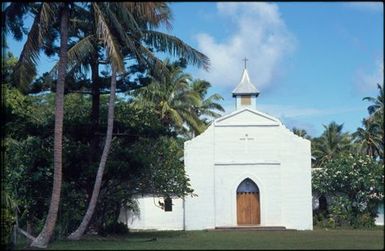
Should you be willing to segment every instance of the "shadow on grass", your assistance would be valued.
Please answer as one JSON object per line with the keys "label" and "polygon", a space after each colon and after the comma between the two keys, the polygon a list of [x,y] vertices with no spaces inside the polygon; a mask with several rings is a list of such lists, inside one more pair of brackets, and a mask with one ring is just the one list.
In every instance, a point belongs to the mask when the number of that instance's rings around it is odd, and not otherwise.
{"label": "shadow on grass", "polygon": [[102,236],[104,237],[97,235],[87,235],[82,238],[82,240],[103,240],[107,241],[116,240],[139,241],[155,241],[158,239],[170,238],[183,237],[187,235],[187,233],[183,231],[142,231],[138,232],[129,232],[128,234],[118,235],[112,235]]}

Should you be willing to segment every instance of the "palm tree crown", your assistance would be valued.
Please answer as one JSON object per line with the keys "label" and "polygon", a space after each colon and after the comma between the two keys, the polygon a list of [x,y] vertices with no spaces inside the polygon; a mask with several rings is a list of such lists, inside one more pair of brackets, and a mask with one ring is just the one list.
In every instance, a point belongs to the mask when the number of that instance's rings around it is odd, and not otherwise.
{"label": "palm tree crown", "polygon": [[332,122],[328,125],[323,125],[325,130],[321,136],[313,140],[312,149],[313,154],[317,160],[317,165],[322,165],[323,161],[329,160],[336,156],[342,152],[348,151],[350,149],[351,137],[348,133],[342,133],[343,124],[337,124],[336,122]]}

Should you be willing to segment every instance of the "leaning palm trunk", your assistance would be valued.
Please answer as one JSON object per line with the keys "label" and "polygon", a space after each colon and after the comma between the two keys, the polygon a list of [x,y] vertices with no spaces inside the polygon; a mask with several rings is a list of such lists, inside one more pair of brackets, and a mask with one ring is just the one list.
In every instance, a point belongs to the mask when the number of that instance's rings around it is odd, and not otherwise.
{"label": "leaning palm trunk", "polygon": [[95,182],[91,199],[89,203],[87,211],[79,227],[74,232],[69,235],[68,239],[73,240],[78,240],[82,237],[88,226],[95,210],[101,186],[104,170],[111,145],[113,128],[114,110],[116,82],[116,69],[113,63],[112,64],[111,89],[109,102],[108,109],[108,118],[107,131],[105,143],[98,170]]}
{"label": "leaning palm trunk", "polygon": [[66,71],[67,59],[68,25],[68,10],[66,5],[63,9],[61,14],[60,31],[61,40],[60,45],[60,56],[58,70],[58,78],[56,87],[55,104],[55,117],[54,140],[54,177],[52,194],[48,214],[43,228],[39,235],[33,241],[31,244],[32,247],[46,248],[50,240],[53,233],[56,222],[60,200],[62,180],[62,148],[63,126],[63,120],[64,112],[63,108],[64,98],[64,88]]}

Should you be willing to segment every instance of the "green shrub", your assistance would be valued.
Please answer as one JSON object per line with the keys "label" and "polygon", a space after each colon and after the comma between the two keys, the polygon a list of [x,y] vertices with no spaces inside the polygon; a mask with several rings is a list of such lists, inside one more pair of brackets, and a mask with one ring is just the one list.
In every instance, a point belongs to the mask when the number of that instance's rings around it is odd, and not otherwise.
{"label": "green shrub", "polygon": [[13,226],[15,223],[15,218],[13,214],[12,215],[12,211],[6,208],[1,208],[1,213],[2,217],[1,222],[1,235],[2,233],[1,240],[1,247],[6,249],[10,247],[11,243],[11,238]]}
{"label": "green shrub", "polygon": [[109,224],[104,227],[101,228],[98,235],[105,236],[109,234],[122,235],[130,233],[127,227],[124,223],[116,222],[115,223]]}
{"label": "green shrub", "polygon": [[379,162],[368,156],[356,154],[342,154],[324,163],[321,168],[313,171],[312,178],[313,191],[317,194],[324,194],[333,199],[329,203],[328,210],[329,214],[328,217],[333,219],[336,226],[351,226],[356,228],[363,227],[367,228],[374,226],[374,222],[378,206],[384,198],[384,166]]}
{"label": "green shrub", "polygon": [[329,217],[331,218],[328,218],[327,223],[327,227],[330,228],[334,228],[332,229],[336,228],[336,222],[334,218],[333,217]]}
{"label": "green shrub", "polygon": [[355,219],[354,217],[351,221],[354,228],[371,228],[375,226],[375,220],[369,213],[365,213],[361,215],[358,215]]}
{"label": "green shrub", "polygon": [[313,225],[316,226],[323,228],[326,227],[327,223],[326,225],[326,220],[323,214],[319,213],[315,213],[313,217]]}

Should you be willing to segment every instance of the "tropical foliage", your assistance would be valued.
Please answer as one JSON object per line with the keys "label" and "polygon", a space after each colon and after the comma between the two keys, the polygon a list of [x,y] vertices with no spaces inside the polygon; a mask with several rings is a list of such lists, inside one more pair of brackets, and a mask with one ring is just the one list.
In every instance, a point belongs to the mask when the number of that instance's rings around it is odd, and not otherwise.
{"label": "tropical foliage", "polygon": [[367,154],[371,156],[372,158],[377,159],[384,161],[384,146],[385,142],[384,133],[384,105],[385,101],[383,85],[378,84],[377,86],[379,91],[377,98],[371,97],[366,97],[362,99],[373,103],[368,106],[369,117],[363,120],[363,128],[358,128],[356,133],[354,135],[358,146],[358,150]]}
{"label": "tropical foliage", "polygon": [[[5,4],[2,12],[4,32],[19,41],[26,35],[26,41],[18,59],[9,52],[4,54],[2,91],[5,95],[5,151],[2,199],[2,212],[6,217],[2,228],[8,240],[11,225],[17,222],[20,231],[32,240],[32,246],[46,248],[51,238],[63,238],[73,232],[72,239],[79,239],[87,229],[101,233],[114,228],[122,206],[136,211],[135,195],[144,193],[181,197],[193,193],[183,168],[183,141],[203,132],[224,110],[220,103],[222,97],[216,93],[209,95],[211,84],[205,80],[195,79],[185,71],[188,63],[208,70],[209,58],[174,36],[158,31],[159,27],[171,28],[171,11],[167,2],[92,2],[70,3],[48,2],[13,2]],[[312,148],[316,166],[314,189],[321,194],[331,194],[336,198],[331,205],[331,218],[340,224],[344,220],[353,225],[356,218],[375,217],[374,208],[383,195],[379,184],[384,180],[381,167],[384,159],[384,93],[382,85],[378,85],[380,96],[363,98],[371,103],[368,108],[369,116],[363,120],[363,127],[352,134],[342,131],[343,126],[334,122],[324,126],[326,131],[319,137],[312,139]],[[37,77],[37,68],[42,51],[49,57],[57,56],[59,60],[52,70]],[[158,51],[179,59],[175,62],[158,59]],[[292,129],[299,136],[311,139],[304,129]],[[25,26],[24,19],[28,15],[33,19],[29,31]],[[350,212],[348,217],[343,218],[345,212]],[[21,231],[25,226],[28,233]],[[100,66],[106,66],[103,72]]]}
{"label": "tropical foliage", "polygon": [[311,139],[311,138],[310,134],[309,136],[306,130],[297,128],[295,127],[293,127],[292,130],[293,133],[300,137],[302,137],[306,139]]}
{"label": "tropical foliage", "polygon": [[[110,159],[107,163],[100,194],[94,217],[90,227],[97,231],[103,228],[105,224],[116,221],[122,205],[135,206],[135,201],[131,198],[138,193],[172,194],[176,196],[181,196],[192,191],[184,174],[183,163],[181,159],[183,142],[176,139],[174,134],[162,125],[153,111],[134,109],[124,98],[118,98],[116,105],[116,117],[113,143],[110,154]],[[53,168],[51,160],[53,139],[51,134],[54,117],[54,103],[53,94],[47,94],[36,96],[24,96],[18,91],[14,89],[7,90],[6,109],[12,115],[6,128],[7,136],[5,140],[6,151],[5,156],[5,188],[16,201],[20,210],[19,219],[20,226],[32,225],[31,234],[36,234],[42,226],[49,203],[49,197],[45,195],[50,193],[52,182]],[[54,238],[63,238],[76,228],[80,222],[91,196],[97,165],[89,166],[86,158],[92,134],[89,130],[89,111],[91,107],[91,98],[78,94],[68,94],[65,99],[64,110],[66,115],[64,121],[65,128],[63,154],[65,161],[63,165],[63,196],[58,215],[58,221]],[[107,98],[104,94],[102,98],[101,116],[106,119],[101,120],[101,127],[106,130],[107,124],[106,114],[108,109]]]}
{"label": "tropical foliage", "polygon": [[313,139],[312,144],[312,153],[316,160],[316,166],[322,166],[324,162],[331,160],[336,157],[341,153],[345,153],[350,151],[351,145],[351,134],[342,132],[343,124],[338,124],[333,122],[328,125],[324,125],[325,130],[320,137]]}
{"label": "tropical foliage", "polygon": [[316,159],[314,164],[313,175],[313,194],[322,198],[327,198],[327,202],[326,211],[320,208],[315,211],[315,223],[319,222],[325,226],[332,226],[351,225],[355,227],[369,227],[374,225],[374,220],[377,215],[379,204],[383,200],[384,168],[383,170],[384,152],[384,125],[383,120],[384,98],[382,86],[378,84],[379,94],[376,98],[370,97],[363,98],[372,103],[368,108],[368,117],[363,119],[363,128],[359,127],[355,132],[351,134],[342,131],[343,125],[339,125],[334,122],[325,127],[325,130],[321,136],[312,140],[312,153]]}
{"label": "tropical foliage", "polygon": [[210,86],[209,82],[196,80],[193,83],[191,75],[184,73],[181,62],[174,62],[172,65],[167,59],[164,63],[167,65],[169,72],[162,79],[158,80],[153,77],[151,83],[147,86],[134,91],[133,94],[133,106],[142,109],[152,109],[157,113],[160,120],[164,125],[171,125],[171,130],[181,135],[185,135],[192,131],[196,135],[202,133],[208,124],[207,119],[217,118],[220,114],[216,112],[225,110],[216,102],[223,98],[216,93],[206,99],[207,90]]}
{"label": "tropical foliage", "polygon": [[[377,211],[379,204],[384,199],[384,166],[368,156],[362,155],[342,154],[324,163],[322,168],[315,169],[313,172],[313,192],[320,194],[326,194],[330,197],[329,206],[329,213],[328,218],[333,220],[337,226],[346,225],[351,225],[357,227],[362,226],[362,223],[374,226],[374,219],[377,215]],[[364,220],[366,217],[370,222]]]}
{"label": "tropical foliage", "polygon": [[[6,82],[2,84],[3,91],[7,93],[6,106],[7,113],[6,134],[6,176],[7,190],[17,202],[20,209],[19,222],[22,227],[28,226],[30,236],[38,234],[43,226],[45,214],[50,204],[50,198],[41,194],[50,194],[54,173],[53,162],[50,157],[53,153],[53,123],[55,119],[55,90],[47,81],[47,76],[58,78],[55,72],[60,66],[55,66],[51,73],[40,78],[30,84],[38,58],[39,48],[44,48],[46,53],[58,53],[64,46],[56,47],[52,45],[55,40],[53,36],[43,41],[28,39],[19,61],[9,53],[6,59]],[[91,229],[102,230],[108,222],[115,222],[122,205],[135,208],[135,201],[131,199],[134,193],[147,192],[180,196],[192,192],[185,177],[180,156],[182,143],[173,143],[173,139],[180,135],[175,131],[169,129],[175,127],[172,121],[159,123],[155,111],[135,108],[123,97],[116,102],[112,101],[108,102],[109,106],[117,106],[114,133],[109,118],[110,138],[113,144],[110,151],[111,159],[108,163],[104,157],[106,169],[101,171],[104,176],[100,188],[99,206],[95,208],[95,215],[90,225]],[[106,130],[107,100],[102,91],[108,86],[85,80],[87,65],[93,60],[87,60],[95,50],[101,51],[100,47],[92,49],[90,46],[96,37],[109,34],[107,26],[103,26],[102,19],[106,13],[99,13],[99,28],[104,28],[103,33],[82,37],[85,32],[75,33],[76,23],[69,26],[69,34],[74,37],[79,36],[78,43],[70,43],[67,55],[68,59],[64,108],[65,114],[63,123],[66,129],[63,138],[63,175],[60,187],[63,191],[55,194],[63,196],[58,211],[58,223],[55,229],[54,238],[61,238],[70,233],[79,223],[92,195],[93,177],[97,168],[97,162],[92,156],[98,153],[93,146],[100,148],[97,138],[102,138]],[[163,4],[148,5],[128,4],[124,7],[132,11],[135,16],[149,15],[148,19],[132,19],[131,23],[137,21],[138,35],[142,32],[143,36],[131,38],[145,44],[150,48],[141,47],[143,55],[138,55],[127,49],[127,44],[106,39],[104,46],[107,50],[107,55],[114,53],[113,49],[119,48],[129,58],[137,57],[138,65],[134,64],[127,68],[127,75],[122,75],[117,79],[117,91],[127,91],[122,85],[130,85],[137,88],[145,84],[145,80],[150,76],[152,80],[160,82],[158,69],[165,69],[164,76],[169,73],[152,54],[150,47],[184,57],[182,61],[204,67],[208,66],[207,58],[175,37],[149,30],[150,27],[156,27],[159,22],[167,21],[168,7]],[[118,8],[112,4],[98,3],[90,5],[71,5],[71,14],[83,12],[85,19],[89,11],[111,11],[107,8]],[[142,142],[147,139],[160,148],[151,152],[160,156],[167,156],[162,165],[154,169],[151,161],[159,163],[158,157],[138,160],[135,156],[149,156]],[[46,11],[56,11],[55,5],[25,4],[19,17],[31,11],[36,17]],[[101,83],[107,79],[115,80],[102,72],[103,78],[92,74],[93,79]],[[18,10],[21,5],[11,4],[6,11],[8,16]],[[20,78],[27,70],[19,68],[31,65],[30,79]],[[39,36],[41,25],[35,25],[36,29],[29,32],[29,37]],[[21,18],[16,20],[9,18],[19,25],[8,23],[15,30],[23,26]],[[35,246],[45,247],[51,236],[45,235],[44,240]],[[50,29],[60,34],[59,23],[53,22]],[[161,9],[156,15],[150,16],[155,7]],[[71,22],[85,22],[70,16]],[[101,54],[97,61],[104,60],[110,61]],[[92,24],[88,22],[88,26],[84,24],[77,29],[84,29]],[[110,34],[118,35],[122,34],[112,29]],[[59,82],[54,79],[53,85],[59,86]],[[53,227],[56,221],[47,220]],[[135,148],[135,154],[126,150]],[[39,95],[26,95],[29,91]],[[195,108],[203,102],[197,100]],[[147,70],[143,71],[143,64],[147,65]],[[197,119],[197,123],[203,124],[203,120]],[[74,65],[77,60],[83,65]],[[111,12],[109,22],[114,18]],[[93,120],[89,120],[90,110]],[[155,178],[159,181],[150,184]],[[127,173],[123,177],[118,173]],[[136,76],[133,81],[129,76]],[[86,90],[91,86],[93,91]],[[114,63],[118,64],[116,56]],[[85,74],[79,74],[83,69]],[[201,97],[196,93],[196,99]],[[179,174],[174,177],[169,174]],[[169,86],[167,81],[162,83]],[[78,93],[69,95],[73,91]],[[100,96],[100,100],[94,98]],[[147,179],[152,175],[153,179]]]}
{"label": "tropical foliage", "polygon": [[[61,189],[67,188],[67,184],[62,184],[64,169],[63,171],[62,155],[66,159],[68,152],[63,152],[63,148],[72,143],[71,135],[63,135],[64,93],[74,91],[86,93],[91,85],[91,119],[91,133],[86,133],[87,139],[76,137],[78,146],[77,150],[91,157],[83,161],[87,171],[93,171],[98,158],[94,157],[99,153],[102,127],[100,123],[101,101],[101,89],[110,89],[101,83],[107,79],[111,79],[110,98],[106,141],[98,170],[94,188],[91,197],[90,192],[89,178],[87,188],[87,198],[91,198],[87,212],[77,232],[77,239],[81,236],[88,225],[95,209],[99,194],[102,190],[102,179],[112,139],[114,114],[114,91],[116,78],[114,74],[110,77],[106,73],[104,78],[99,77],[99,64],[111,64],[112,71],[120,75],[120,81],[117,85],[121,91],[128,90],[123,86],[131,85],[136,88],[143,86],[142,80],[146,80],[146,74],[151,73],[154,79],[169,73],[161,61],[153,54],[153,50],[169,53],[174,56],[182,56],[186,62],[208,69],[208,57],[192,48],[176,37],[154,30],[163,24],[170,27],[169,21],[171,13],[167,3],[162,2],[150,3],[47,3],[10,3],[2,10],[5,18],[4,30],[11,33],[18,41],[27,33],[27,39],[18,61],[8,74],[7,89],[23,102],[30,110],[37,107],[39,114],[49,113],[47,117],[40,117],[45,127],[55,120],[53,146],[49,136],[44,134],[53,150],[54,162],[47,161],[49,156],[23,147],[30,144],[39,149],[42,143],[39,133],[26,130],[23,138],[9,138],[10,149],[15,146],[24,157],[19,160],[27,164],[34,157],[40,157],[44,161],[37,161],[38,168],[46,166],[46,170],[50,170],[50,165],[54,164],[53,175],[53,187],[49,210],[45,224],[38,237],[28,236],[33,240],[32,246],[46,248],[54,229],[61,199]],[[41,49],[49,56],[58,55],[60,59],[51,72],[31,83],[36,75],[36,69]],[[56,109],[52,110],[52,95],[43,95],[35,99],[22,94],[37,93],[48,90],[55,92]],[[21,124],[26,126],[23,116],[36,127],[35,122],[26,111],[11,115],[17,119],[21,117]],[[86,120],[83,116],[87,113],[70,118],[76,124],[64,119],[65,124],[76,128],[79,122]],[[32,14],[33,20],[31,29],[26,33],[23,17]],[[32,200],[22,200],[26,209],[33,199],[28,193],[24,196]],[[92,71],[92,84],[86,79],[88,68]],[[131,64],[126,73],[125,64],[130,60],[135,60],[137,65]],[[169,125],[162,124],[163,130],[158,130],[172,136],[167,130]],[[29,173],[28,166],[20,172],[24,175]],[[17,124],[12,119],[7,126],[12,132],[11,124]],[[9,86],[17,87],[23,93],[18,93]],[[71,158],[78,153],[73,148]],[[129,77],[138,76],[134,83]],[[40,110],[38,98],[42,103],[42,110]],[[124,130],[124,125],[120,124],[118,128]],[[13,100],[6,105],[11,108]],[[56,44],[60,36],[60,47]],[[9,160],[17,162],[9,155]],[[31,155],[23,153],[29,150]],[[79,204],[84,205],[88,200]],[[38,175],[35,179],[43,177]],[[18,197],[17,193],[13,196]]]}
{"label": "tropical foliage", "polygon": [[376,121],[369,118],[370,119],[363,119],[362,123],[364,128],[359,127],[355,133],[352,134],[355,140],[357,151],[370,156],[375,159],[379,157],[383,156],[383,147],[384,143],[383,136],[383,129],[380,124]]}

